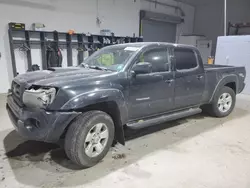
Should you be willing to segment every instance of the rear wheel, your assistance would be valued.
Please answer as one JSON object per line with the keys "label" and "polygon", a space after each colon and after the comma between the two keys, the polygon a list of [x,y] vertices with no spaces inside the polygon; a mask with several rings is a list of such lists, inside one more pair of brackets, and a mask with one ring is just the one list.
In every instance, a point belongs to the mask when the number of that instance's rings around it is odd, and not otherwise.
{"label": "rear wheel", "polygon": [[65,141],[65,151],[68,157],[75,163],[84,168],[93,166],[103,159],[109,150],[113,141],[114,137],[114,124],[112,118],[107,114],[103,112],[99,111],[91,111],[83,114],[75,119],[71,124],[66,134]]}
{"label": "rear wheel", "polygon": [[233,110],[235,106],[236,99],[236,95],[234,91],[230,88],[225,86],[217,92],[216,92],[212,102],[211,104],[205,106],[204,109],[206,112],[213,116],[218,117],[224,117],[229,115]]}

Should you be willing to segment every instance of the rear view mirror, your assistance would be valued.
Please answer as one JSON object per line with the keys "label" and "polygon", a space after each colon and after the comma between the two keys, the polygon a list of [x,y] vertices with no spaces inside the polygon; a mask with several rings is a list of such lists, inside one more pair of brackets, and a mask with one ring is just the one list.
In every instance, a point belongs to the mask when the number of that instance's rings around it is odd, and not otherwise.
{"label": "rear view mirror", "polygon": [[151,63],[145,62],[141,62],[137,64],[133,67],[132,71],[133,70],[135,73],[136,74],[147,74],[152,72],[152,67]]}

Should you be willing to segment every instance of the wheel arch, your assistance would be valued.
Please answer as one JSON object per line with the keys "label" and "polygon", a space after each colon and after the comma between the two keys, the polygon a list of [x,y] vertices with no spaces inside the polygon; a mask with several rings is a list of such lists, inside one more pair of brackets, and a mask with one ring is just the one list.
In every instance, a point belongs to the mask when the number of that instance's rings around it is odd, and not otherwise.
{"label": "wheel arch", "polygon": [[236,94],[237,89],[236,91],[236,82],[228,82],[228,83],[223,86],[225,86],[231,88]]}
{"label": "wheel arch", "polygon": [[230,75],[223,77],[218,83],[215,88],[213,93],[209,101],[209,103],[211,103],[217,91],[218,92],[222,87],[226,87],[225,86],[230,88],[234,90],[232,91],[234,91],[236,95],[238,92],[238,85],[239,87],[238,81],[238,77],[235,75]]}
{"label": "wheel arch", "polygon": [[[114,123],[115,127],[115,140],[124,145],[125,145],[125,139],[124,135],[123,124],[121,116],[121,112],[119,107],[117,103],[114,101],[103,101],[105,102],[101,102],[92,104],[82,107],[75,109],[75,111],[83,113],[90,111],[94,111],[95,110],[104,112],[108,114],[112,119]],[[71,124],[71,123],[65,128],[64,132],[61,137],[63,138],[65,135]]]}

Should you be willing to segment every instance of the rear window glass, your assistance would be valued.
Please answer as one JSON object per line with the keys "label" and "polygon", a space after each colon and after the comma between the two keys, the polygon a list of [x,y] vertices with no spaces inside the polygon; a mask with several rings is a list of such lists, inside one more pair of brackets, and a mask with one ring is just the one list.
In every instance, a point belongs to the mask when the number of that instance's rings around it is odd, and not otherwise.
{"label": "rear window glass", "polygon": [[176,48],[174,52],[176,60],[176,69],[179,70],[185,70],[192,69],[196,67],[197,67],[197,61],[196,56],[193,50],[189,49],[181,48]]}

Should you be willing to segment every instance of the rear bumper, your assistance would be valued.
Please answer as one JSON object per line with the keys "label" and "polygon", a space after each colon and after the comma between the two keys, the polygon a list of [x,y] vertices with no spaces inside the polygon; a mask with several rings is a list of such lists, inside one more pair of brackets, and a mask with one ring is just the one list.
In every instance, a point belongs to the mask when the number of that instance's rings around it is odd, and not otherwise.
{"label": "rear bumper", "polygon": [[6,108],[11,121],[14,126],[16,130],[21,136],[30,140],[34,140],[54,143],[58,141],[63,133],[68,124],[80,113],[72,112],[48,112],[44,110],[40,109],[33,110],[19,107],[10,95],[9,97],[8,95],[7,100]]}

